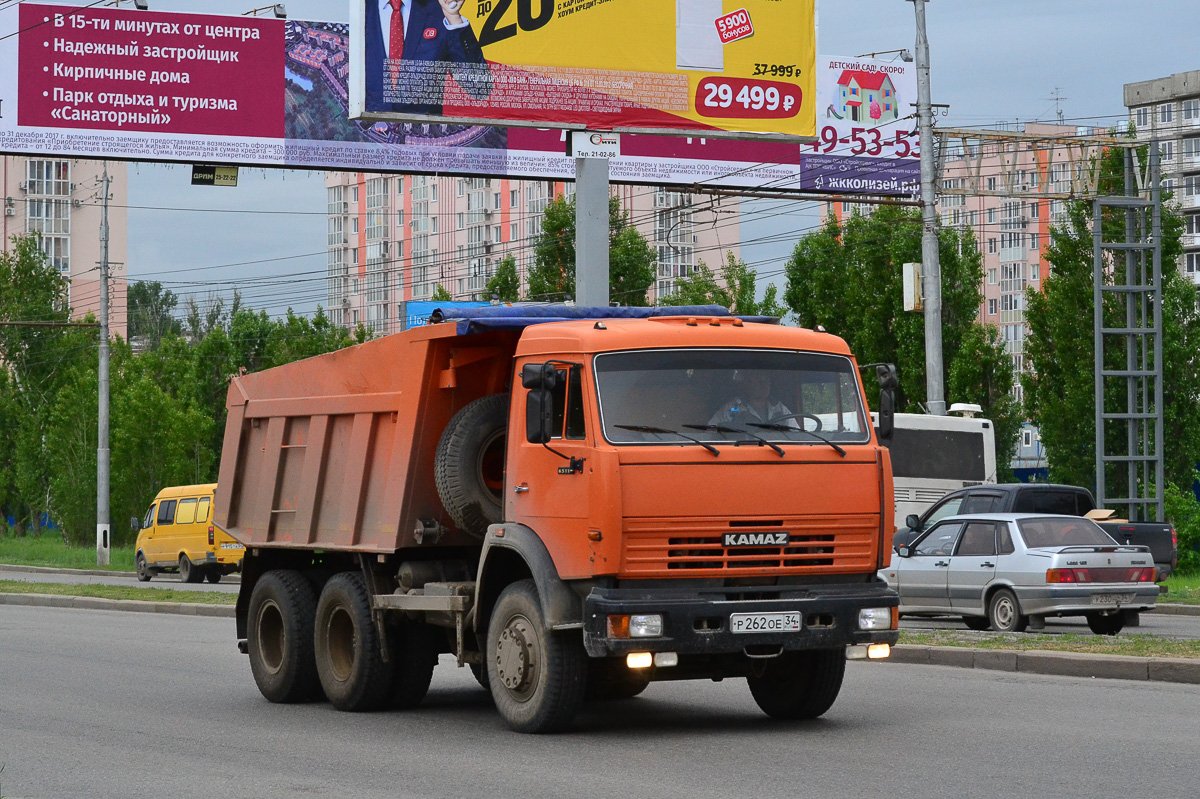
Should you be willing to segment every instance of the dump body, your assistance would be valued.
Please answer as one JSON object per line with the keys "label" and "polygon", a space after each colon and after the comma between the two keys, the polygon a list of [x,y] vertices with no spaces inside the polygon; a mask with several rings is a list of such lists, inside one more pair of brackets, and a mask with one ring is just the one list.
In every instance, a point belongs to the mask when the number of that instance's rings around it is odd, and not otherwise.
{"label": "dump body", "polygon": [[459,337],[452,323],[418,328],[350,348],[233,379],[228,396],[229,413],[222,455],[216,510],[216,523],[247,546],[389,553],[420,544],[413,534],[419,519],[434,520],[446,529],[445,545],[478,545],[453,529],[434,488],[433,461],[439,438],[451,416],[473,399],[507,390],[519,331],[509,330]]}

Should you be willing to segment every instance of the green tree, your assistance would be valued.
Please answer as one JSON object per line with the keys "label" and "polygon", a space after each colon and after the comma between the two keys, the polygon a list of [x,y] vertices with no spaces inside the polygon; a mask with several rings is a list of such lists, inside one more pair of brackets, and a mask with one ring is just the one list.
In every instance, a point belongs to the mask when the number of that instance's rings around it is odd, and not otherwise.
{"label": "green tree", "polygon": [[448,302],[453,301],[453,297],[449,291],[442,286],[439,282],[436,286],[431,298],[432,302]]}
{"label": "green tree", "polygon": [[500,302],[507,303],[519,301],[521,281],[517,270],[515,258],[511,254],[504,257],[500,262],[494,275],[487,281],[484,294],[486,298],[496,297]]}
{"label": "green tree", "polygon": [[[547,206],[542,221],[542,230],[535,243],[535,262],[529,273],[529,299],[558,302],[575,297],[576,254],[575,250],[576,220],[575,197],[568,200],[560,195]],[[621,211],[619,200],[612,196],[609,203],[610,299],[623,305],[644,306],[648,302],[646,294],[655,277],[655,253],[646,241],[630,223],[628,213]]]}
{"label": "green tree", "polygon": [[744,315],[783,316],[787,310],[778,304],[776,287],[769,284],[762,303],[756,301],[756,273],[742,260],[729,251],[722,269],[721,282],[702,259],[690,274],[678,280],[673,293],[659,299],[659,304],[667,306],[717,304],[729,309],[735,314]]}
{"label": "green tree", "polygon": [[[1087,486],[1095,485],[1095,414],[1093,299],[1093,222],[1091,201],[1068,202],[1065,222],[1052,228],[1046,255],[1052,269],[1042,282],[1041,291],[1028,291],[1026,318],[1031,330],[1024,349],[1033,371],[1022,376],[1027,412],[1038,425],[1047,450],[1051,480]],[[1196,357],[1200,350],[1200,321],[1196,287],[1178,272],[1183,221],[1176,207],[1168,201],[1162,209],[1162,242],[1164,446],[1166,480],[1187,490],[1192,484],[1200,451],[1200,376]],[[1114,147],[1100,164],[1099,193],[1107,195],[1124,195],[1123,152]],[[1105,241],[1122,242],[1125,236],[1125,212],[1112,209],[1101,221]],[[1110,293],[1103,310],[1105,327],[1125,327],[1124,300]],[[1111,412],[1125,407],[1124,383],[1113,379],[1106,388],[1106,405]],[[1108,284],[1125,282],[1125,259],[1117,257],[1103,277]],[[1114,468],[1105,480],[1114,493],[1128,490],[1125,468]],[[1124,454],[1124,427],[1115,423],[1107,431],[1114,453]],[[1106,369],[1123,369],[1124,354],[1111,344],[1107,347]]]}
{"label": "green tree", "polygon": [[158,347],[163,338],[169,335],[181,336],[183,332],[182,324],[173,315],[179,300],[173,292],[163,288],[159,281],[137,281],[127,288],[127,330],[129,339],[143,339],[148,349],[154,349]]}
{"label": "green tree", "polygon": [[965,397],[987,409],[987,417],[992,420],[997,450],[997,482],[1011,482],[1015,480],[1011,465],[1011,457],[1000,457],[1001,452],[1012,452],[1020,435],[1022,416],[1022,410],[1013,392],[1016,380],[1011,357],[1007,354],[1000,330],[994,325],[972,325],[963,336],[960,349],[950,367],[946,386],[948,395],[957,398]]}
{"label": "green tree", "polygon": [[[921,261],[922,220],[916,211],[885,205],[870,215],[853,215],[842,225],[833,217],[824,227],[800,240],[786,266],[787,281],[783,300],[804,327],[823,326],[827,331],[844,338],[861,363],[884,362],[897,364],[899,382],[897,410],[917,411],[926,398],[924,315],[903,311],[902,263]],[[973,234],[949,229],[939,230],[939,252],[942,276],[942,324],[945,373],[942,381],[951,388],[950,401],[978,403],[997,428],[997,462],[1007,464],[1015,447],[1020,424],[1019,409],[995,390],[999,374],[993,373],[989,381],[961,360],[985,359],[1000,369],[1007,358],[997,337],[989,334],[981,337],[975,332],[983,270]],[[956,369],[959,377],[952,385],[949,377]]]}
{"label": "green tree", "polygon": [[[0,325],[0,368],[7,372],[5,383],[11,390],[3,404],[8,423],[0,429],[0,450],[4,451],[6,496],[0,499],[16,519],[18,531],[39,530],[43,514],[48,511],[51,472],[48,463],[45,434],[49,410],[74,365],[96,359],[96,328],[12,325]],[[71,318],[66,299],[66,285],[57,269],[49,264],[41,251],[36,236],[13,237],[11,250],[0,253],[0,322],[67,322]]]}

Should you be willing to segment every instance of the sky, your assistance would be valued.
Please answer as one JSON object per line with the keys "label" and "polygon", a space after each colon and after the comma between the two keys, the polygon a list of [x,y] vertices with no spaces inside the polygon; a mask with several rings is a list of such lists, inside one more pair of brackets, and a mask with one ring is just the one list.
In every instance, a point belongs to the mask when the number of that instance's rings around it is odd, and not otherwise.
{"label": "sky", "polygon": [[[1123,121],[1122,84],[1200,68],[1196,40],[1197,0],[929,0],[926,12],[930,45],[933,102],[949,104],[949,114],[936,122],[945,126],[986,127],[1002,122],[1055,121],[1055,91],[1062,98],[1058,106],[1068,124],[1107,125]],[[292,302],[301,313],[313,311],[325,260],[324,184],[321,172],[242,169],[238,188],[191,187],[188,167],[141,164],[129,166],[129,277],[160,280],[178,294],[198,293],[202,298],[222,281],[261,279],[294,274],[296,281],[312,279],[311,289],[244,286],[247,303],[278,315]],[[818,0],[818,53],[851,56],[915,46],[914,5],[907,0]],[[759,292],[771,281],[783,289],[782,266],[797,238],[817,223],[813,203],[756,201],[743,204],[743,258],[759,271]],[[340,0],[292,0],[285,4],[290,18],[346,21],[349,4]],[[149,0],[153,10],[239,14],[252,8],[251,3],[226,0]],[[770,236],[771,243],[752,243]]]}

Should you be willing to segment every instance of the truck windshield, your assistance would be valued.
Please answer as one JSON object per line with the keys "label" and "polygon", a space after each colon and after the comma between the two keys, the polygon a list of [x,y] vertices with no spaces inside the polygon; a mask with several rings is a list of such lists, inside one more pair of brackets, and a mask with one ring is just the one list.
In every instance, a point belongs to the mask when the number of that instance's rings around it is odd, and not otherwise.
{"label": "truck windshield", "polygon": [[870,437],[853,362],[842,356],[791,351],[696,349],[604,353],[595,358],[595,372],[605,439],[616,444],[686,442],[686,437],[710,443],[766,440],[777,443],[821,445],[823,440],[844,443],[866,443]]}

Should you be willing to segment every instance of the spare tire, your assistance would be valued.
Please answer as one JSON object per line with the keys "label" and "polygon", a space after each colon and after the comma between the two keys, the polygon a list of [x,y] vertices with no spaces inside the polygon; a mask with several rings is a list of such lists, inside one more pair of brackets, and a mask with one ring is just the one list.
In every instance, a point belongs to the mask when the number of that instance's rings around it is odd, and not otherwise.
{"label": "spare tire", "polygon": [[503,516],[503,487],[508,408],[508,395],[494,394],[474,401],[463,408],[453,417],[443,432],[435,454],[435,480],[438,493],[444,507],[459,529],[473,536],[483,538],[489,524],[499,523]]}

